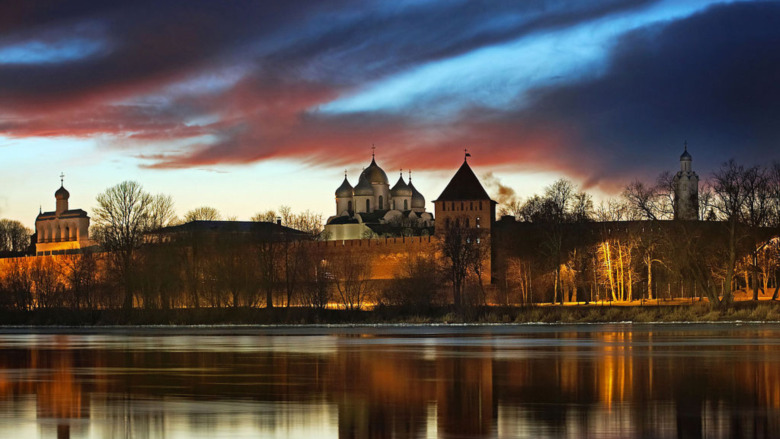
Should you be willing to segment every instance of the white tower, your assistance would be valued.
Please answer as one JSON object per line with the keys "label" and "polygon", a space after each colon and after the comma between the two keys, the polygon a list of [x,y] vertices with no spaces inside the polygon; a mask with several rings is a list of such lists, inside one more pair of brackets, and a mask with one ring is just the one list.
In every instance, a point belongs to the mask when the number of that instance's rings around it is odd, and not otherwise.
{"label": "white tower", "polygon": [[692,171],[692,157],[687,150],[687,142],[685,142],[685,149],[683,153],[680,157],[680,162],[681,170],[674,176],[674,219],[679,220],[692,220],[694,221],[699,219],[698,212],[698,186],[699,178],[697,174]]}

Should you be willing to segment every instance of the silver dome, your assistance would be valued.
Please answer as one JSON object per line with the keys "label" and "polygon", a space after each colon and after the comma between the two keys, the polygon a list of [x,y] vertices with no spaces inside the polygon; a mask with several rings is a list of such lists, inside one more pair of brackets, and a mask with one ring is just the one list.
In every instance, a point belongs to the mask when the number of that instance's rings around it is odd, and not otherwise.
{"label": "silver dome", "polygon": [[404,181],[402,175],[398,181],[391,190],[392,197],[410,197],[414,194],[411,189]]}
{"label": "silver dome", "polygon": [[353,188],[348,181],[346,177],[345,177],[343,182],[336,191],[335,194],[336,198],[351,198],[353,195]]}
{"label": "silver dome", "polygon": [[369,180],[365,177],[364,173],[361,173],[359,180],[357,184],[354,188],[353,192],[355,196],[373,196],[374,194],[373,188]]}

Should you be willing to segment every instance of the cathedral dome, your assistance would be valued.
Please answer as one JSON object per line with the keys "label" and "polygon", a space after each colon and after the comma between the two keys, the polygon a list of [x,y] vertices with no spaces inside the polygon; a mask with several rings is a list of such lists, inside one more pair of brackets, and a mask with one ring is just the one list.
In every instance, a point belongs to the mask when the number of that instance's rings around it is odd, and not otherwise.
{"label": "cathedral dome", "polygon": [[411,189],[404,181],[402,175],[398,181],[391,190],[392,197],[410,197],[414,194]]}
{"label": "cathedral dome", "polygon": [[687,143],[685,146],[685,149],[683,153],[680,157],[681,162],[683,160],[692,161],[692,157],[688,151],[687,150]]}
{"label": "cathedral dome", "polygon": [[425,208],[425,199],[423,195],[418,191],[416,189],[410,180],[409,187],[412,192],[411,207],[414,208]]}
{"label": "cathedral dome", "polygon": [[353,188],[350,184],[345,176],[343,183],[338,188],[335,193],[336,198],[351,198],[353,195]]}
{"label": "cathedral dome", "polygon": [[357,184],[354,188],[354,192],[353,192],[355,196],[373,196],[374,194],[373,188],[370,182],[365,176],[365,170],[360,176]]}
{"label": "cathedral dome", "polygon": [[371,184],[383,184],[388,185],[389,183],[386,173],[378,166],[372,157],[372,161],[369,167],[363,170],[361,177],[365,176],[366,180]]}
{"label": "cathedral dome", "polygon": [[63,187],[65,186],[61,186],[55,193],[55,198],[58,199],[63,199],[67,200],[69,197],[69,192]]}

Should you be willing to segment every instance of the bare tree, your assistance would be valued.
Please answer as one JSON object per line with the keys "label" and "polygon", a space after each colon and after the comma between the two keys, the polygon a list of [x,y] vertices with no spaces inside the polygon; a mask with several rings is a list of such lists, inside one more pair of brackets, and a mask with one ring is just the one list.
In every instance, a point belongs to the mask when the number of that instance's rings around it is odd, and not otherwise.
{"label": "bare tree", "polygon": [[341,302],[346,309],[353,310],[361,310],[368,297],[370,290],[370,283],[372,264],[371,258],[365,254],[353,248],[349,248],[339,252],[329,259],[329,268],[334,278],[334,283]]}
{"label": "bare tree", "polygon": [[746,204],[747,196],[744,183],[745,169],[742,165],[738,165],[733,159],[723,164],[713,175],[713,192],[716,197],[714,206],[723,220],[727,229],[725,283],[724,294],[721,303],[728,306],[733,300],[732,283],[735,273],[736,264],[739,257],[739,242],[742,237],[742,228],[743,212]]}
{"label": "bare tree", "polygon": [[89,250],[80,254],[74,255],[68,255],[63,258],[63,263],[66,274],[68,295],[70,300],[70,306],[76,309],[95,309],[97,305],[96,301],[97,291],[100,287],[100,270],[99,270],[96,256]]}
{"label": "bare tree", "polygon": [[34,287],[34,300],[38,308],[47,308],[62,307],[64,304],[64,296],[65,286],[63,280],[61,265],[51,257],[40,257],[34,259],[31,266],[30,276]]}
{"label": "bare tree", "polygon": [[173,199],[170,195],[158,194],[151,197],[150,207],[149,205],[148,223],[146,227],[149,230],[157,230],[177,223],[178,219],[175,212]]}
{"label": "bare tree", "polygon": [[222,216],[216,208],[206,206],[202,206],[191,210],[187,212],[184,216],[184,222],[199,221],[218,221],[222,219]]}
{"label": "bare tree", "polygon": [[466,304],[463,295],[465,281],[469,272],[476,268],[477,260],[484,254],[479,249],[486,238],[482,229],[466,227],[464,220],[457,219],[450,222],[445,228],[443,236],[439,243],[439,248],[446,262],[445,268],[452,283],[453,291],[453,301],[456,307],[460,309]]}
{"label": "bare tree", "polygon": [[316,247],[308,246],[303,255],[305,259],[302,264],[305,288],[302,289],[302,298],[305,304],[318,309],[324,309],[328,304],[330,300],[334,277],[329,269],[329,265],[322,250]]}
{"label": "bare tree", "polygon": [[760,269],[758,260],[760,252],[767,243],[759,229],[768,225],[771,215],[770,209],[771,201],[770,177],[765,168],[755,166],[745,170],[742,176],[742,183],[745,194],[745,205],[742,216],[744,222],[747,227],[747,237],[750,241],[752,274],[752,285],[747,285],[753,290],[753,300],[757,301],[758,297]]}
{"label": "bare tree", "polygon": [[637,215],[643,219],[653,220],[657,220],[660,213],[658,207],[656,187],[650,187],[638,180],[628,184],[624,190],[623,195],[629,206]]}
{"label": "bare tree", "polygon": [[251,221],[258,222],[275,222],[278,216],[275,210],[268,210],[263,212],[259,212],[251,217]]}
{"label": "bare tree", "polygon": [[522,208],[523,204],[519,199],[513,199],[506,203],[502,203],[502,207],[499,209],[498,214],[500,216],[505,216],[507,215],[515,217],[516,219],[520,218]]}
{"label": "bare tree", "polygon": [[28,259],[15,258],[7,263],[4,270],[0,271],[0,287],[3,293],[3,297],[0,303],[8,308],[20,310],[28,310],[32,308],[34,304],[33,297],[33,279],[31,275],[31,265]]}
{"label": "bare tree", "polygon": [[130,277],[136,251],[141,245],[143,241],[143,235],[149,222],[149,218],[152,196],[145,192],[139,183],[132,181],[126,181],[108,189],[97,196],[98,207],[94,210],[96,238],[103,248],[109,252],[110,259],[118,273],[121,286],[124,290],[123,307],[129,310],[133,305],[133,293],[130,287]]}
{"label": "bare tree", "polygon": [[382,293],[382,300],[388,304],[409,308],[420,311],[426,310],[438,301],[439,280],[438,275],[439,270],[435,258],[428,256],[407,254],[404,260],[398,267],[394,277]]}
{"label": "bare tree", "polygon": [[656,194],[656,199],[657,219],[670,219],[675,218],[676,210],[676,204],[674,201],[675,186],[674,175],[668,171],[664,171],[657,177],[655,190]]}
{"label": "bare tree", "polygon": [[5,219],[0,219],[0,251],[17,252],[23,252],[27,250],[30,244],[30,236],[32,235],[32,231],[24,226],[21,222],[15,220]]}

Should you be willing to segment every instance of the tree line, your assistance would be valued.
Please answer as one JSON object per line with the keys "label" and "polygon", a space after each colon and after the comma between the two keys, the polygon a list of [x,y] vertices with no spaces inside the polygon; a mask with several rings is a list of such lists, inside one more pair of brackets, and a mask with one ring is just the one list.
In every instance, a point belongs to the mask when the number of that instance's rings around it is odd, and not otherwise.
{"label": "tree line", "polygon": [[521,224],[533,228],[532,238],[520,243],[508,235],[503,250],[508,256],[501,261],[498,287],[498,302],[517,303],[608,300],[619,302],[645,299],[706,297],[714,307],[727,306],[733,301],[736,290],[746,291],[749,299],[758,300],[761,291],[777,300],[780,277],[780,254],[778,236],[780,228],[780,163],[747,167],[731,160],[719,167],[699,188],[699,221],[675,221],[674,180],[670,173],[663,173],[652,183],[637,180],[627,185],[620,198],[610,200],[595,207],[590,196],[580,191],[568,180],[559,180],[547,188],[542,195],[535,195],[522,202],[515,200],[502,207],[499,214],[512,216]]}
{"label": "tree line", "polygon": [[[322,216],[309,212],[295,213],[287,207],[260,212],[251,219],[257,224],[275,222],[304,232],[305,236],[288,232],[269,233],[266,229],[224,229],[217,234],[194,230],[167,234],[165,227],[180,224],[169,196],[148,194],[137,182],[123,182],[98,195],[91,234],[105,252],[55,259],[46,258],[8,263],[0,278],[1,306],[18,309],[61,306],[79,308],[269,307],[309,306],[319,308],[336,305],[346,309],[363,309],[369,302],[416,308],[451,304],[460,309],[475,304],[515,304],[651,300],[699,297],[708,299],[713,306],[729,306],[736,291],[745,291],[756,301],[762,291],[777,300],[780,271],[780,165],[745,167],[732,160],[723,164],[700,187],[698,201],[701,221],[671,221],[675,214],[673,176],[664,172],[653,182],[634,181],[626,186],[621,196],[595,206],[591,196],[566,179],[557,180],[540,194],[503,204],[498,214],[515,218],[508,230],[500,220],[491,235],[455,221],[448,225],[432,254],[409,253],[399,265],[392,281],[376,282],[372,273],[376,262],[371,254],[354,249],[328,253],[327,246],[311,245],[310,240],[322,239]],[[24,248],[20,224],[0,223],[0,242],[8,248]],[[204,206],[185,213],[184,221],[214,221],[224,218],[216,209]],[[490,273],[491,250],[497,255]],[[492,274],[496,285],[485,286]]]}

